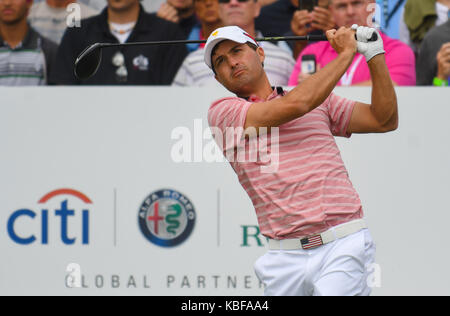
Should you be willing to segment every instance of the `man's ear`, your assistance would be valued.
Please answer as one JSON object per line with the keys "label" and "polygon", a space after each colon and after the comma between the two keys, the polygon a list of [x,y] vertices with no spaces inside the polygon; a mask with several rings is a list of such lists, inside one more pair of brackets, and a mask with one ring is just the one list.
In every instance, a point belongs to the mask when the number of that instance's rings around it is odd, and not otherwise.
{"label": "man's ear", "polygon": [[256,51],[260,59],[261,63],[263,63],[265,59],[265,54],[264,49],[260,46],[258,46]]}

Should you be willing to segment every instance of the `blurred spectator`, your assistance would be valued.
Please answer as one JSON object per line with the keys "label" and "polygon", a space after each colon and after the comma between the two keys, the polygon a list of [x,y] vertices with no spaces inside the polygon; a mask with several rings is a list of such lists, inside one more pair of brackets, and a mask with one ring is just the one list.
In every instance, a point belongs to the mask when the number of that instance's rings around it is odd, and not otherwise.
{"label": "blurred spectator", "polygon": [[185,38],[187,38],[191,32],[193,28],[198,22],[196,17],[194,13],[194,0],[167,0],[167,2],[162,4],[160,8],[157,13],[158,17],[169,21],[175,23],[177,23],[185,34]]}
{"label": "blurred spectator", "polygon": [[[81,3],[98,12],[99,12],[104,9],[107,5],[107,1],[105,0],[78,0],[78,3]],[[44,2],[47,0],[34,0],[33,2],[34,4]],[[147,0],[150,1],[155,1],[153,0]]]}
{"label": "blurred spectator", "polygon": [[[194,0],[195,14],[197,18],[200,23],[200,25],[194,27],[189,35],[188,40],[206,40],[213,31],[218,28],[222,26],[222,22],[219,16],[219,5],[218,0]],[[187,46],[189,52],[195,51],[199,48],[203,48],[206,44],[188,44]]]}
{"label": "blurred spectator", "polygon": [[291,21],[294,14],[298,9],[298,0],[278,0],[273,3],[264,7],[262,7],[261,12],[255,22],[256,28],[261,31],[263,35],[268,37],[277,36],[282,36],[291,30]]}
{"label": "blurred spectator", "polygon": [[[291,30],[283,35],[286,36],[292,36],[290,35],[303,36],[309,34],[313,34],[320,35],[325,33],[326,31],[335,27],[335,22],[328,7],[330,2],[329,0],[318,0],[318,7],[317,5],[311,13],[306,10],[298,10],[294,12],[291,21]],[[287,42],[280,42],[280,46],[284,44],[288,45],[291,52],[296,59],[301,52],[309,43],[305,41],[289,41]],[[290,0],[293,4],[298,6],[299,0]]]}
{"label": "blurred spectator", "polygon": [[[84,19],[98,14],[97,10],[91,8],[80,2],[77,3],[75,0],[46,0],[32,5],[28,19],[31,26],[41,34],[59,45],[66,29],[70,23],[76,24],[75,19],[79,18]],[[70,17],[75,13],[79,13],[81,15]],[[75,10],[73,8],[78,5]],[[73,4],[73,6],[68,6]]]}
{"label": "blurred spectator", "polygon": [[[188,47],[190,47],[192,51],[186,58],[176,75],[173,84],[179,86],[199,86],[203,85],[207,82],[215,83],[214,77],[213,77],[209,68],[205,64],[203,58],[205,44],[189,44]],[[219,16],[219,4],[218,0],[195,0],[195,13],[202,26],[201,30],[194,27],[193,31],[188,39],[192,40],[201,39],[207,39],[212,31],[222,26],[222,22]]]}
{"label": "blurred spectator", "polygon": [[107,5],[107,1],[105,0],[79,0],[80,3],[82,3],[91,8],[98,11],[102,11]]}
{"label": "blurred spectator", "polygon": [[[253,37],[262,37],[262,33],[255,31],[255,18],[259,15],[260,9],[259,3],[255,0],[251,0],[243,1],[233,0],[226,2],[222,0],[219,4],[219,14],[225,26],[237,25],[246,31]],[[290,73],[292,72],[295,62],[291,55],[274,44],[267,42],[261,42],[260,46],[264,49],[266,58],[264,64],[265,70],[272,85],[277,86],[287,85]],[[218,84],[214,77],[214,73],[208,67],[204,62],[204,53],[203,49],[199,49],[188,56],[176,76],[173,85],[186,86],[192,85],[197,86],[202,86],[210,84]]]}
{"label": "blurred spectator", "polygon": [[[405,44],[397,40],[392,39],[380,32],[384,43],[385,55],[387,65],[394,84],[402,86],[406,86],[415,85],[416,81],[415,66],[415,58],[412,50]],[[355,24],[368,26],[367,25],[371,24],[370,17],[373,13],[368,8],[369,4],[374,3],[374,0],[331,0],[330,10],[336,23],[337,27],[350,27]],[[306,79],[309,75],[302,72],[301,65],[303,55],[315,55],[319,70],[337,57],[337,54],[328,42],[324,41],[310,45],[304,49],[298,59],[294,70],[289,81],[289,85],[293,86]],[[371,85],[371,80],[369,68],[362,55],[357,53],[352,64],[347,71],[338,84],[339,86],[358,85],[363,85],[367,86]]]}
{"label": "blurred spectator", "polygon": [[448,19],[448,14],[450,7],[450,0],[407,0],[404,9],[403,18],[400,22],[399,33],[399,39],[410,46],[417,55],[419,47],[426,33],[432,28],[444,24]]}
{"label": "blurred spectator", "polygon": [[88,46],[98,42],[110,42],[115,43],[168,40],[179,40],[184,36],[177,25],[159,18],[154,14],[149,14],[144,11],[138,0],[108,0],[108,7],[99,15],[82,21],[81,28],[68,28],[62,40],[58,53],[58,58],[56,78],[58,84],[67,85],[79,84],[104,85],[126,84],[131,85],[163,85],[170,84],[187,53],[186,47],[182,45],[163,45],[111,48],[103,50],[103,61],[96,75],[89,79],[81,81],[74,76],[74,62],[81,52]]}
{"label": "blurred spectator", "polygon": [[51,83],[49,77],[55,66],[55,61],[57,49],[57,45],[53,43],[39,34],[28,25],[27,20],[27,16],[32,4],[32,0],[0,0],[0,85],[7,86],[40,85]]}
{"label": "blurred spectator", "polygon": [[419,56],[417,66],[417,77],[418,85],[427,85],[448,86],[448,84],[450,73],[450,19],[444,24],[434,28],[429,32],[428,32],[423,41],[419,51]]}
{"label": "blurred spectator", "polygon": [[[300,36],[308,34],[323,34],[323,32],[333,28],[335,24],[328,9],[329,0],[318,0],[318,6],[311,12],[304,10],[299,11],[299,0],[278,0],[278,1],[266,7],[262,8],[260,16],[256,20],[256,28],[261,31],[264,36],[289,36],[296,35]],[[295,59],[308,44],[307,42],[297,41],[289,41],[285,42],[279,42],[278,45],[291,52]]]}
{"label": "blurred spectator", "polygon": [[146,12],[153,13],[153,12],[157,12],[163,3],[167,1],[165,0],[141,0],[141,4],[142,4]]}

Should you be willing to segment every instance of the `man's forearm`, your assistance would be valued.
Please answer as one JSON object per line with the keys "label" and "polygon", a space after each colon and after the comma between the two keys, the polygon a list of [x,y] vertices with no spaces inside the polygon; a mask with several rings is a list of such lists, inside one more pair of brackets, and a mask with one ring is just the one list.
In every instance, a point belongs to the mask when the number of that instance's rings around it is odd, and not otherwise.
{"label": "man's forearm", "polygon": [[397,99],[395,91],[385,60],[385,56],[383,53],[372,58],[368,63],[372,80],[372,95],[371,110],[380,125],[389,129],[398,127],[398,118]]}
{"label": "man's forearm", "polygon": [[348,52],[343,52],[335,59],[318,72],[313,75],[298,85],[286,95],[286,101],[295,103],[303,107],[304,114],[308,113],[324,102],[331,93],[343,75],[350,65],[356,53]]}

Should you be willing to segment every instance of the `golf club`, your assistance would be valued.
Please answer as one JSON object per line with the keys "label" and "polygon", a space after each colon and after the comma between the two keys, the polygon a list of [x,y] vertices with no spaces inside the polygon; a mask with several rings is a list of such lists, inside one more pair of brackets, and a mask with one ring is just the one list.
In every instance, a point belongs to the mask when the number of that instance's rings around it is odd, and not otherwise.
{"label": "golf club", "polygon": [[[206,40],[173,40],[171,41],[136,42],[118,44],[120,43],[96,43],[86,48],[75,61],[75,67],[74,71],[77,78],[83,80],[90,78],[96,73],[100,66],[102,59],[102,51],[104,48],[117,47],[139,46],[158,45],[190,44],[206,43]],[[325,35],[308,35],[306,36],[296,36],[274,37],[256,38],[256,42],[265,41],[326,41],[327,39]]]}
{"label": "golf club", "polygon": [[[96,43],[86,48],[78,57],[75,62],[74,72],[76,77],[81,80],[85,80],[95,75],[99,68],[102,60],[102,51],[104,48],[117,47],[139,46],[160,45],[188,44],[199,43],[206,43],[206,40],[174,40],[170,41],[135,42],[119,44],[121,43]],[[304,36],[294,36],[272,37],[256,38],[256,42],[269,41],[273,42],[278,41],[327,41],[327,37],[324,35],[308,35]],[[377,41],[377,35],[375,32],[374,35],[369,41]]]}

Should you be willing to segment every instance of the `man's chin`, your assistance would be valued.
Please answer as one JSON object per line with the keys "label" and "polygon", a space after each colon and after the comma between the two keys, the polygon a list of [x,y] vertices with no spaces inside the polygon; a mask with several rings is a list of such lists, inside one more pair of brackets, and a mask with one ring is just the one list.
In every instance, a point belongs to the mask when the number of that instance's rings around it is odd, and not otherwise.
{"label": "man's chin", "polygon": [[132,6],[132,5],[124,3],[116,2],[111,2],[108,7],[113,11],[116,12],[125,12],[129,10]]}
{"label": "man's chin", "polygon": [[252,94],[251,91],[250,87],[244,84],[239,84],[241,85],[235,85],[228,87],[226,87],[229,91],[240,97],[248,97]]}

